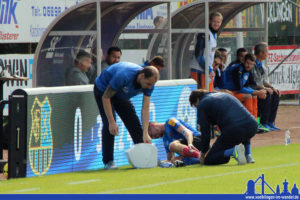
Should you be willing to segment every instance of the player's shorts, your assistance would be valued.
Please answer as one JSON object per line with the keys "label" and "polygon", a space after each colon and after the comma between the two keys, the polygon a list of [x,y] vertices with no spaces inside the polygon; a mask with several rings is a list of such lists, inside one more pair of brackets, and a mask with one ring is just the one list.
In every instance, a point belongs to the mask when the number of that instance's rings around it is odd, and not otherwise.
{"label": "player's shorts", "polygon": [[[194,136],[193,139],[193,145],[200,151],[201,151],[203,146],[201,140],[202,142],[201,137],[201,135],[196,135],[198,136]],[[186,138],[183,138],[178,140],[181,144],[187,145],[187,141]]]}

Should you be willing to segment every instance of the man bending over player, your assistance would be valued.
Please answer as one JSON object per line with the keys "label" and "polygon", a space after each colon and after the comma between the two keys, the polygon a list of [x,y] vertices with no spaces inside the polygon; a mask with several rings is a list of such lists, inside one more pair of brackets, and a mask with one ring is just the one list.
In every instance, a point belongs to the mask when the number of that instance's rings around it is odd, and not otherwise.
{"label": "man bending over player", "polygon": [[[252,158],[251,153],[250,140],[255,134],[257,130],[257,123],[255,119],[240,102],[240,101],[231,95],[224,93],[209,92],[206,90],[194,90],[191,94],[189,99],[191,105],[197,107],[197,120],[201,130],[201,138],[203,146],[201,153],[200,162],[207,165],[227,164],[232,156],[236,158],[239,164],[244,164],[247,162],[251,162]],[[211,125],[218,125],[222,133],[210,150],[209,147],[211,136]],[[245,149],[243,145],[238,145],[242,143],[247,147]]]}

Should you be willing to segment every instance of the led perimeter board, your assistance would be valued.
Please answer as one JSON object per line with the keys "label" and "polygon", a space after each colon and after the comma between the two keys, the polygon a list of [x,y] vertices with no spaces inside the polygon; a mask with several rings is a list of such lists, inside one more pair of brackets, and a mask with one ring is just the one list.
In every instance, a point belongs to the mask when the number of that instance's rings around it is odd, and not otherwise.
{"label": "led perimeter board", "polygon": [[[9,177],[28,177],[68,172],[99,169],[104,167],[102,161],[102,146],[101,139],[102,121],[94,98],[93,89],[93,85],[86,86],[54,87],[23,89],[17,89],[10,97],[10,108],[9,106],[11,135],[9,139]],[[195,108],[190,107],[188,99],[192,90],[196,89],[195,81],[191,79],[184,79],[182,80],[176,80],[160,81],[155,85],[155,89],[151,97],[150,112],[150,121],[164,122],[171,117],[176,117],[187,122],[196,128],[196,112]],[[118,115],[116,121],[119,127],[119,135],[115,137],[114,156],[116,165],[121,166],[129,164],[125,155],[125,151],[134,145],[126,128]],[[163,145],[162,139],[154,139],[153,144],[157,146],[159,159],[166,159],[166,154]],[[141,116],[142,98],[142,94],[130,99],[135,107],[139,117]]]}

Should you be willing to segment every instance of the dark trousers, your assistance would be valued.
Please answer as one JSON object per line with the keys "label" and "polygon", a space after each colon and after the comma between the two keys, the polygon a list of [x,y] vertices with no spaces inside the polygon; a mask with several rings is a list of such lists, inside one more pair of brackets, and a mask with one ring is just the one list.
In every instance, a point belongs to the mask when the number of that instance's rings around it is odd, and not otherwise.
{"label": "dark trousers", "polygon": [[250,140],[255,134],[257,130],[257,124],[255,120],[254,120],[249,123],[242,125],[242,126],[226,129],[221,130],[222,134],[221,135],[216,141],[211,148],[205,158],[205,165],[213,165],[224,164],[229,162],[230,158],[225,156],[224,155],[225,150],[230,149],[237,145],[241,143],[245,145],[250,144]]}
{"label": "dark trousers", "polygon": [[[115,97],[112,97],[111,100],[113,114],[116,121],[116,116],[115,111],[119,115],[121,119],[124,123],[126,127],[129,132],[134,143],[135,144],[139,143],[143,143],[143,131],[140,122],[136,113],[135,109],[130,100],[124,99],[119,99]],[[111,161],[113,161],[114,139],[114,135],[111,135],[109,131],[109,125],[108,120],[105,113],[102,100],[103,92],[99,91],[95,85],[94,87],[94,94],[99,110],[102,120],[103,124],[102,133],[102,145],[103,163],[106,164]]]}
{"label": "dark trousers", "polygon": [[261,124],[274,123],[276,118],[279,102],[279,96],[274,92],[271,96],[268,92],[266,99],[259,99],[258,97],[258,115],[260,118],[260,122]]}

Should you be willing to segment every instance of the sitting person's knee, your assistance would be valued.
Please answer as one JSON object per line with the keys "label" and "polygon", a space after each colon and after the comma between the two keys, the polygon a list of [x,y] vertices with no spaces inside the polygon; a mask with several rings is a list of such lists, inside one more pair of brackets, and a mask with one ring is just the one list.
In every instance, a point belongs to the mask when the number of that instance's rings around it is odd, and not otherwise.
{"label": "sitting person's knee", "polygon": [[169,150],[172,152],[176,152],[178,144],[178,141],[176,141],[172,142],[169,146]]}

